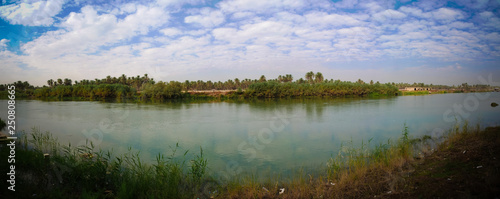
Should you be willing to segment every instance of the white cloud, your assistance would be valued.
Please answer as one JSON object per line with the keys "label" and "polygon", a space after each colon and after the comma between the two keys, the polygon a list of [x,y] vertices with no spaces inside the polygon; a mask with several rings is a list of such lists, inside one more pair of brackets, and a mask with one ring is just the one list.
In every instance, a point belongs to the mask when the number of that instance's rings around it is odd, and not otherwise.
{"label": "white cloud", "polygon": [[171,36],[169,37],[176,36],[182,34],[182,31],[176,28],[164,28],[166,29],[161,29],[160,32],[167,36]]}
{"label": "white cloud", "polygon": [[56,57],[68,54],[93,53],[97,52],[101,47],[130,39],[135,36],[147,34],[150,30],[168,22],[169,16],[162,9],[154,7],[138,6],[136,12],[127,16],[123,19],[117,19],[113,14],[98,14],[91,6],[87,6],[81,9],[81,13],[72,13],[59,25],[62,29],[55,31],[51,31],[47,32],[40,37],[22,46],[22,50],[26,53],[35,56],[41,56]]}
{"label": "white cloud", "polygon": [[409,7],[403,6],[402,8],[401,6],[399,10],[403,12],[411,15],[416,17],[423,18],[428,18],[432,17],[432,15],[431,13],[423,12],[421,9],[413,7]]}
{"label": "white cloud", "polygon": [[246,0],[231,0],[227,1],[223,1],[218,4],[222,11],[231,13],[245,11],[250,11],[258,13],[276,12],[286,10],[290,10],[301,9],[305,7],[307,3],[301,0],[268,0],[264,1]]}
{"label": "white cloud", "polygon": [[[466,68],[459,65],[448,66],[449,62],[456,63],[466,60],[497,60],[500,54],[498,27],[500,22],[496,14],[488,11],[472,13],[454,8],[434,7],[440,4],[426,3],[422,4],[412,3],[395,10],[392,2],[344,2],[318,1],[321,6],[316,5],[315,1],[295,1],[279,0],[261,1],[239,0],[222,1],[209,8],[201,1],[160,0],[152,4],[128,3],[116,6],[115,10],[109,11],[104,7],[87,6],[59,20],[54,26],[56,30],[45,32],[41,36],[21,45],[22,56],[1,49],[6,49],[8,40],[0,40],[0,56],[2,67],[11,69],[23,64],[35,69],[45,76],[63,71],[72,79],[81,79],[79,73],[84,73],[86,78],[100,78],[104,75],[120,75],[126,67],[126,76],[148,73],[157,75],[165,80],[200,77],[214,79],[205,76],[207,71],[223,71],[227,69],[252,73],[279,74],[283,71],[306,73],[310,68],[327,70],[324,66],[332,65],[336,67],[341,63],[362,62],[373,66],[379,60],[409,59],[408,66],[415,60],[422,62],[429,60],[447,61],[440,67],[430,67],[425,70],[444,73],[448,70],[459,71]],[[341,8],[357,9],[352,12],[344,12]],[[346,63],[344,67],[357,67]],[[184,4],[195,4],[195,8]]]}
{"label": "white cloud", "polygon": [[389,2],[385,2],[385,3],[381,1],[380,2],[370,1],[366,1],[368,2],[363,2],[358,5],[359,7],[364,9],[370,14],[376,13],[387,9],[391,7],[393,7],[388,5]]}
{"label": "white cloud", "polygon": [[404,6],[399,9],[399,10],[410,15],[415,17],[436,20],[443,22],[449,22],[458,20],[466,18],[463,12],[455,9],[447,8],[441,8],[433,10],[434,11],[425,12],[418,8],[412,7],[408,7]]}
{"label": "white cloud", "polygon": [[440,8],[432,12],[432,15],[434,19],[436,19],[444,21],[454,21],[459,19],[463,19],[465,17],[463,13],[460,11],[454,9],[446,8]]}
{"label": "white cloud", "polygon": [[54,21],[53,17],[59,13],[62,9],[63,3],[64,5],[64,0],[50,0],[46,1],[39,1],[32,3],[27,3],[13,4],[0,7],[0,16],[8,21],[13,24],[17,24],[29,26],[48,26],[53,25]]}
{"label": "white cloud", "polygon": [[455,63],[454,65],[449,65],[445,67],[442,67],[436,68],[436,70],[441,71],[446,71],[448,72],[460,70],[463,68],[459,63]]}
{"label": "white cloud", "polygon": [[244,11],[242,12],[237,12],[233,13],[231,18],[234,20],[238,20],[246,18],[250,18],[255,16],[255,13],[253,12]]}
{"label": "white cloud", "polygon": [[0,42],[0,51],[6,49],[7,47],[7,43],[8,43],[11,41],[7,39],[1,39]]}
{"label": "white cloud", "polygon": [[302,24],[306,22],[306,18],[304,16],[297,14],[289,12],[283,11],[284,12],[275,13],[271,20],[280,21],[285,23],[289,23],[291,25],[298,25]]}
{"label": "white cloud", "polygon": [[401,12],[395,10],[389,9],[381,12],[379,12],[373,15],[373,19],[380,22],[384,22],[388,20],[395,19],[400,20],[404,18],[406,18],[407,15]]}
{"label": "white cloud", "polygon": [[200,14],[198,15],[194,15],[185,17],[184,22],[187,23],[197,23],[205,27],[209,28],[217,26],[223,23],[225,19],[225,18],[224,14],[220,11],[207,8],[204,8],[200,10]]}
{"label": "white cloud", "polygon": [[480,13],[479,12],[478,17],[481,23],[480,24],[480,25],[485,26],[498,30],[500,29],[500,18],[498,17],[493,13],[489,11],[484,11]]}
{"label": "white cloud", "polygon": [[362,22],[348,15],[330,14],[323,12],[313,12],[306,14],[305,17],[309,25],[323,28],[331,26],[335,27],[346,26],[353,26],[361,24]]}
{"label": "white cloud", "polygon": [[462,29],[473,28],[474,26],[474,24],[469,22],[466,22],[456,21],[450,24],[448,24],[448,26],[454,28],[458,29]]}

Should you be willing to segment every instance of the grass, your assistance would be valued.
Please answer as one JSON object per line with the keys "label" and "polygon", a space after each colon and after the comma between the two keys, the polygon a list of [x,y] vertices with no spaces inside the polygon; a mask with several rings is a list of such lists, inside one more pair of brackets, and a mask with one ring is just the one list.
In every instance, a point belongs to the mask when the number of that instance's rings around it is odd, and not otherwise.
{"label": "grass", "polygon": [[[141,160],[139,152],[132,152],[131,148],[127,153],[115,157],[111,152],[96,151],[92,143],[88,143],[83,146],[61,146],[56,139],[48,132],[42,133],[39,129],[33,128],[29,138],[25,133],[18,144],[16,154],[17,190],[24,190],[16,193],[15,197],[26,198],[34,196],[45,198],[73,198],[77,196],[85,198],[192,198],[202,194],[201,185],[211,179],[206,175],[207,161],[200,147],[200,154],[190,161],[186,161],[188,152],[184,152],[180,160],[174,158],[179,148],[179,144],[172,148],[172,154],[168,156],[158,154],[156,164],[146,164]],[[2,147],[0,153],[6,158],[8,151],[6,147]],[[7,187],[7,183],[1,182],[2,187]]]}
{"label": "grass", "polygon": [[[43,133],[34,127],[28,137],[25,133],[20,140],[16,154],[17,189],[24,191],[15,193],[17,197],[65,198],[69,197],[88,198],[350,198],[395,197],[425,198],[445,195],[422,194],[425,188],[433,189],[420,185],[430,178],[440,179],[460,175],[456,172],[476,165],[466,161],[445,161],[441,159],[429,163],[423,170],[419,170],[421,162],[441,151],[453,150],[465,144],[469,140],[475,140],[479,137],[486,139],[493,137],[497,143],[499,136],[482,133],[478,126],[472,129],[466,121],[462,126],[456,125],[445,134],[442,142],[429,136],[413,139],[410,135],[410,129],[404,124],[401,139],[391,140],[371,146],[371,139],[358,145],[351,141],[342,143],[341,150],[327,161],[326,166],[317,173],[309,173],[301,169],[288,178],[283,178],[279,173],[271,176],[263,182],[254,174],[243,174],[227,181],[218,181],[207,173],[208,160],[204,156],[203,148],[192,158],[188,158],[188,151],[179,151],[179,144],[171,148],[171,154],[166,156],[159,153],[154,164],[146,164],[141,160],[139,152],[133,152],[130,148],[127,153],[116,156],[110,152],[97,151],[91,142],[83,146],[61,146],[56,139],[48,132]],[[0,150],[3,158],[9,151],[3,146]],[[6,187],[6,182],[0,182],[1,186]],[[491,153],[496,147],[485,151]],[[0,193],[4,197],[11,193]],[[492,170],[493,174],[498,175],[498,171]],[[414,191],[417,186],[421,187],[419,191]],[[1,172],[8,172],[3,166]],[[430,167],[439,169],[429,170]],[[488,188],[487,193],[493,192]],[[51,154],[47,158],[44,154]],[[179,159],[177,153],[181,154]]]}

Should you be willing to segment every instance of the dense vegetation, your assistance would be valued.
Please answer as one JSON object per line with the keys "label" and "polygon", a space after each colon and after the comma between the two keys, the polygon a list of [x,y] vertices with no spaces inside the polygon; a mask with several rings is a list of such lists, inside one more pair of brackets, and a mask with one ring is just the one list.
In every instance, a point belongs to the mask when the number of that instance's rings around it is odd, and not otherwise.
{"label": "dense vegetation", "polygon": [[331,97],[352,96],[363,96],[371,94],[392,95],[397,95],[398,91],[398,88],[390,84],[382,84],[378,83],[373,85],[338,81],[317,83],[313,84],[305,83],[301,84],[295,83],[280,83],[271,81],[271,82],[254,83],[245,91],[245,95],[255,97],[275,98],[286,97],[313,96],[327,96]]}
{"label": "dense vegetation", "polygon": [[[427,87],[433,89],[451,89],[455,92],[484,91],[493,89],[488,85],[470,85],[466,83],[456,86],[434,85],[427,85],[423,83],[380,83],[371,81],[367,83],[360,79],[355,82],[327,79],[319,72],[315,73],[311,71],[305,74],[304,78],[295,80],[291,74],[280,75],[275,79],[268,79],[263,75],[258,79],[230,79],[224,82],[200,81],[191,81],[179,82],[175,81],[165,82],[161,81],[156,82],[146,74],[144,76],[128,77],[124,75],[117,77],[108,76],[103,79],[73,81],[67,78],[47,81],[47,85],[42,87],[35,87],[26,82],[19,81],[14,83],[17,97],[50,98],[57,98],[108,99],[112,98],[145,99],[167,99],[199,97],[204,95],[203,91],[235,91],[228,97],[244,97],[273,98],[310,96],[329,97],[380,95],[398,95],[398,88],[411,87]],[[7,85],[0,85],[0,96],[7,96]]]}
{"label": "dense vegetation", "polygon": [[52,87],[45,87],[39,88],[34,91],[34,96],[38,98],[51,97],[56,97],[60,98],[67,97],[77,97],[93,99],[98,98],[114,98],[133,97],[136,93],[135,89],[129,86],[124,85],[120,84],[101,84],[97,85],[60,85]]}

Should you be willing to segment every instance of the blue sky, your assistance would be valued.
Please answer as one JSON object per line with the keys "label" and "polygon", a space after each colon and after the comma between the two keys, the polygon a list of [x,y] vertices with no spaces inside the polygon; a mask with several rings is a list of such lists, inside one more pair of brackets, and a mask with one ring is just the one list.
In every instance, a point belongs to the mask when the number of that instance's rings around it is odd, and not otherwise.
{"label": "blue sky", "polygon": [[451,85],[466,82],[472,84],[485,83],[479,79],[488,79],[489,84],[500,86],[500,0],[422,1],[370,1],[282,0],[232,0],[214,1],[192,0],[105,1],[29,0],[20,1],[0,0],[0,83],[10,83],[18,80],[27,81],[36,85],[44,85],[48,79],[69,78],[75,80],[101,78],[124,74],[131,76],[147,74],[157,80],[169,81],[200,80],[255,79],[263,75],[269,78],[275,78],[279,75],[292,74],[296,80],[309,71],[322,72],[325,78],[355,81],[359,78],[383,82],[420,82]]}

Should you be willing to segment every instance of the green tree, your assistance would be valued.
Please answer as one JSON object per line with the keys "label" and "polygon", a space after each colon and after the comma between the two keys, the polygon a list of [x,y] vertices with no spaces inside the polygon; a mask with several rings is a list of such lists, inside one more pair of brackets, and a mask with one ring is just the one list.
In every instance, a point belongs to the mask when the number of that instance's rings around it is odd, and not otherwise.
{"label": "green tree", "polygon": [[236,87],[236,88],[240,88],[241,87],[241,83],[239,79],[237,78],[235,78],[234,83]]}
{"label": "green tree", "polygon": [[49,87],[53,87],[54,85],[54,80],[52,79],[48,80],[47,79],[47,83]]}
{"label": "green tree", "polygon": [[290,74],[286,74],[284,78],[285,80],[285,82],[292,82],[293,80],[293,76]]}
{"label": "green tree", "polygon": [[262,75],[259,80],[259,82],[266,82],[266,77],[263,75]]}
{"label": "green tree", "polygon": [[73,85],[72,84],[72,80],[67,78],[65,78],[64,81],[64,85],[69,86]]}
{"label": "green tree", "polygon": [[310,83],[313,83],[314,73],[313,71],[309,71],[311,72],[307,72],[305,75],[305,79]]}
{"label": "green tree", "polygon": [[317,72],[315,76],[315,82],[318,83],[322,83],[324,79],[323,75],[321,74],[323,73]]}

